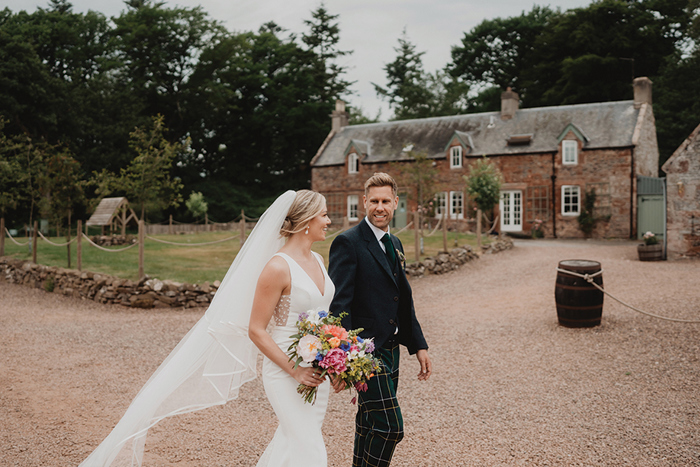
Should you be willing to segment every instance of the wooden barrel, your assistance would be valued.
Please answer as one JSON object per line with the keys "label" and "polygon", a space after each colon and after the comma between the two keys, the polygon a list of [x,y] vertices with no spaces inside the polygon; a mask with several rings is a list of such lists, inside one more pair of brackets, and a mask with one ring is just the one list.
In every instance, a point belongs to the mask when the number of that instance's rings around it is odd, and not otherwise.
{"label": "wooden barrel", "polygon": [[[556,280],[555,293],[555,300],[559,324],[568,327],[576,328],[581,327],[592,327],[600,324],[601,320],[604,294],[593,285],[588,282],[583,278],[558,271]],[[564,260],[559,263],[559,270],[571,271],[582,275],[587,274],[591,275],[601,271],[601,266],[599,262],[587,260]],[[594,283],[603,286],[602,273],[594,277]]]}
{"label": "wooden barrel", "polygon": [[638,248],[638,256],[640,261],[659,261],[663,260],[663,245],[659,243],[651,245],[639,244],[637,250]]}

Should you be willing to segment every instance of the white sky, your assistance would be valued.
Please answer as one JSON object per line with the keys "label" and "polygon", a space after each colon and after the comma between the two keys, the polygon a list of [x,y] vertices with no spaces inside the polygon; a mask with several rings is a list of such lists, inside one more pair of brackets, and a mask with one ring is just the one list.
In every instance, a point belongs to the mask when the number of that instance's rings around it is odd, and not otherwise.
{"label": "white sky", "polygon": [[[384,86],[386,82],[384,66],[395,59],[398,39],[406,27],[409,40],[416,45],[418,51],[425,51],[423,62],[426,71],[433,72],[444,67],[451,59],[451,47],[461,44],[462,35],[484,20],[519,15],[524,11],[530,11],[535,4],[546,5],[563,10],[587,6],[591,0],[462,0],[326,0],[325,5],[330,14],[339,15],[341,40],[339,46],[341,50],[354,50],[353,54],[342,59],[341,65],[348,67],[347,79],[355,82],[352,89],[355,93],[348,99],[352,105],[361,107],[366,115],[373,117],[381,110],[381,120],[387,120],[391,113],[387,105],[376,96],[372,82]],[[302,21],[311,18],[311,11],[320,6],[321,0],[160,0],[168,6],[193,7],[199,5],[213,18],[219,20],[231,31],[256,31],[264,22],[273,21],[291,32],[301,33],[307,30]],[[99,11],[108,17],[117,16],[127,7],[122,0],[71,0],[74,12]],[[48,7],[48,0],[0,0],[0,8],[9,7],[14,13],[20,10],[33,11],[38,7]]]}

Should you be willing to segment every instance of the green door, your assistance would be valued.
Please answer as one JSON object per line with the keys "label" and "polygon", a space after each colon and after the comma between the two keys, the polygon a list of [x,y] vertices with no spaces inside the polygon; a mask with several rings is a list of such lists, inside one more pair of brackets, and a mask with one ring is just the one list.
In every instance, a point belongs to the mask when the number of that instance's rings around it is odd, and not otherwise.
{"label": "green door", "polygon": [[639,176],[638,178],[637,211],[637,238],[641,239],[646,232],[653,232],[662,242],[665,236],[666,224],[665,179]]}
{"label": "green door", "polygon": [[400,194],[399,199],[398,206],[394,214],[391,227],[395,229],[400,229],[406,226],[407,222],[407,199],[406,194]]}

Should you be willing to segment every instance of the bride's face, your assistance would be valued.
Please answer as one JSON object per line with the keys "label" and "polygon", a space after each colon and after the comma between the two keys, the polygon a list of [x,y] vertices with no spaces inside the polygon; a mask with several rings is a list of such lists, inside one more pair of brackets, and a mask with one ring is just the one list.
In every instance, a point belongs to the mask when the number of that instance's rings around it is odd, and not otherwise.
{"label": "bride's face", "polygon": [[327,214],[327,209],[325,203],[324,203],[323,207],[319,214],[310,221],[309,225],[309,231],[308,235],[312,241],[321,241],[325,240],[328,227],[331,223],[331,221]]}

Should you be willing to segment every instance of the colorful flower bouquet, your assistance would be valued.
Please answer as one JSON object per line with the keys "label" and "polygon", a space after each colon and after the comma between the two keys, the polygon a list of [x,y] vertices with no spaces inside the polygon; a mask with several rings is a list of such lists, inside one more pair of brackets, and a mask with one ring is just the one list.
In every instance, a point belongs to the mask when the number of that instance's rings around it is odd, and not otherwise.
{"label": "colorful flower bouquet", "polygon": [[[341,319],[348,314],[344,312],[338,317],[334,317],[324,310],[313,310],[300,314],[296,324],[299,332],[291,337],[295,339],[288,349],[289,361],[295,361],[295,368],[303,362],[322,370],[320,376],[330,375],[343,381],[346,389],[353,388],[357,391],[367,391],[367,382],[374,374],[380,370],[380,361],[372,355],[374,344],[372,339],[363,340],[358,334],[364,329],[361,328],[349,331],[341,326]],[[300,384],[297,389],[307,403],[315,403],[317,388]]]}

